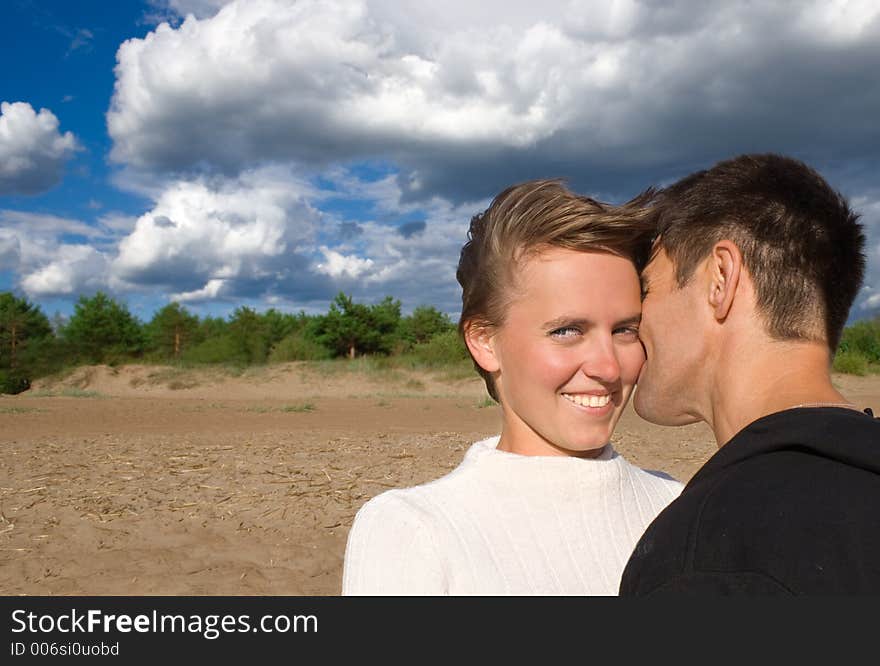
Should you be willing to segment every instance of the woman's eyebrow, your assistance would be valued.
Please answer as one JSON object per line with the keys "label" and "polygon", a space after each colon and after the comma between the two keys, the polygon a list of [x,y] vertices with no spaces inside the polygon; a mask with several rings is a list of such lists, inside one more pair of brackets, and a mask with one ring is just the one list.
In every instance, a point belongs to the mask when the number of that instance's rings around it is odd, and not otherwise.
{"label": "woman's eyebrow", "polygon": [[641,314],[637,314],[620,321],[615,324],[615,328],[623,327],[632,325],[636,325],[640,324],[642,318]]}
{"label": "woman's eyebrow", "polygon": [[[592,320],[580,317],[568,317],[562,316],[546,322],[542,327],[546,330],[551,330],[567,326],[576,326],[588,328],[595,324]],[[615,328],[639,324],[641,320],[641,314],[639,313],[628,317],[619,321],[614,324]]]}
{"label": "woman's eyebrow", "polygon": [[550,330],[566,326],[576,326],[589,327],[594,323],[590,320],[585,318],[561,316],[547,322],[543,325],[543,329]]}

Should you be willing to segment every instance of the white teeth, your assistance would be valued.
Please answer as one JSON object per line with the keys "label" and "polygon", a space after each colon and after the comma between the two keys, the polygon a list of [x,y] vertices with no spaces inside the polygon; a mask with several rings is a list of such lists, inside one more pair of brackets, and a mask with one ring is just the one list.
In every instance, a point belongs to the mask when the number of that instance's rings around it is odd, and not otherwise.
{"label": "white teeth", "polygon": [[562,393],[563,396],[570,401],[580,406],[587,406],[595,408],[602,407],[608,404],[611,399],[611,394],[606,394],[601,396],[580,394],[568,394]]}

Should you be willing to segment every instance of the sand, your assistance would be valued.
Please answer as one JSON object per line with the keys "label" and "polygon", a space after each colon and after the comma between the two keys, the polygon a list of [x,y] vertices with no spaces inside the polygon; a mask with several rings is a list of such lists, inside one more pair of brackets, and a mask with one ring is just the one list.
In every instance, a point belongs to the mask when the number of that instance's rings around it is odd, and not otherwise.
{"label": "sand", "polygon": [[[477,378],[448,379],[436,373],[319,371],[312,365],[295,363],[264,368],[233,377],[219,370],[198,372],[143,366],[81,368],[64,380],[37,382],[25,395],[0,397],[0,593],[11,595],[339,595],[345,543],[355,513],[365,501],[389,488],[413,485],[440,476],[456,466],[472,441],[498,432],[500,408],[486,405],[483,383]],[[614,446],[633,463],[687,480],[716,449],[710,430],[702,424],[670,429],[645,423],[628,406],[613,437]],[[843,394],[865,406],[880,407],[880,377],[834,376]]]}

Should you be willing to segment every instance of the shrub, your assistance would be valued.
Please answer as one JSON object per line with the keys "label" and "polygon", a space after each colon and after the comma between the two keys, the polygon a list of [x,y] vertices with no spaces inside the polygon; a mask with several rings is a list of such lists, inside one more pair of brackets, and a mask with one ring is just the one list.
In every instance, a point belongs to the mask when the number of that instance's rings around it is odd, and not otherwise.
{"label": "shrub", "polygon": [[23,376],[19,372],[0,369],[0,394],[17,394],[27,390],[30,386],[30,380]]}
{"label": "shrub", "polygon": [[286,336],[273,347],[269,355],[269,362],[276,363],[294,361],[317,360],[324,360],[332,357],[334,353],[315,340],[309,337],[302,331],[297,331]]}
{"label": "shrub", "polygon": [[230,335],[226,334],[213,338],[208,338],[203,342],[184,351],[182,355],[182,360],[192,363],[205,364],[220,363],[247,364],[248,360],[239,345]]}
{"label": "shrub", "polygon": [[880,363],[880,323],[876,320],[861,320],[844,329],[839,348],[840,352],[856,352],[862,355],[870,363]]}
{"label": "shrub", "polygon": [[848,350],[846,351],[838,351],[834,358],[833,367],[835,371],[847,374],[851,374],[860,376],[864,376],[868,370],[869,361],[867,357],[859,351]]}
{"label": "shrub", "polygon": [[456,329],[444,332],[437,334],[428,341],[414,346],[412,352],[413,356],[420,362],[429,366],[456,364],[469,359],[469,354]]}
{"label": "shrub", "polygon": [[125,304],[118,302],[99,291],[91,299],[81,295],[75,306],[75,312],[63,330],[63,335],[71,350],[79,360],[95,363],[106,362],[110,359],[128,358],[133,355],[138,355],[143,351],[144,335],[140,322],[132,316]]}

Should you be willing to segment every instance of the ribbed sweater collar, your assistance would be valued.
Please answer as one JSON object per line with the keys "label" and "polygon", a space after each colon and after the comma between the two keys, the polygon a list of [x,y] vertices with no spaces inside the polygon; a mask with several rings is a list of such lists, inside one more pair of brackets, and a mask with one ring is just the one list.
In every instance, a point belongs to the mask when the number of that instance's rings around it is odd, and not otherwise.
{"label": "ribbed sweater collar", "polygon": [[498,450],[499,436],[495,436],[474,443],[466,452],[463,463],[467,467],[473,466],[494,474],[503,474],[506,479],[516,478],[521,480],[548,481],[558,483],[568,478],[581,482],[591,477],[605,480],[618,477],[624,461],[609,443],[597,458],[580,458],[569,456],[527,456]]}

